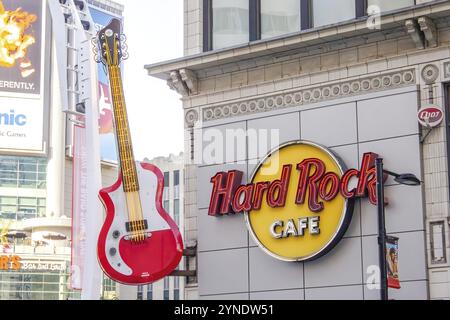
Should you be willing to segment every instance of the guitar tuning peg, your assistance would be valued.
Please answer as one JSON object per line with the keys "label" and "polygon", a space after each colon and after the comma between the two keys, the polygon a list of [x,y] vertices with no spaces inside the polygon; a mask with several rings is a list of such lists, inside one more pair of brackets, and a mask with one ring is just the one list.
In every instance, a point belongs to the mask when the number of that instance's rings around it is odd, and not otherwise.
{"label": "guitar tuning peg", "polygon": [[122,60],[127,60],[129,57],[129,53],[127,51],[123,51],[122,54]]}
{"label": "guitar tuning peg", "polygon": [[102,61],[102,60],[98,54],[95,54],[94,57],[95,62],[97,63],[101,63]]}
{"label": "guitar tuning peg", "polygon": [[121,34],[120,37],[120,41],[122,42],[126,42],[127,40],[127,38],[125,34]]}

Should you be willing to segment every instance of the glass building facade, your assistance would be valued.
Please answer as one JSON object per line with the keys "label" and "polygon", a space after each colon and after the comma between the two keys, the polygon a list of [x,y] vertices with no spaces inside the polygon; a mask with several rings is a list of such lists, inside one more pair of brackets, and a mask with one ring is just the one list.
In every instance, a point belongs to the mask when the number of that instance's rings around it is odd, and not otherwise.
{"label": "glass building facade", "polygon": [[67,267],[63,270],[49,271],[22,271],[18,272],[8,271],[0,271],[0,300],[72,300],[80,298],[80,293],[68,289],[69,272]]}

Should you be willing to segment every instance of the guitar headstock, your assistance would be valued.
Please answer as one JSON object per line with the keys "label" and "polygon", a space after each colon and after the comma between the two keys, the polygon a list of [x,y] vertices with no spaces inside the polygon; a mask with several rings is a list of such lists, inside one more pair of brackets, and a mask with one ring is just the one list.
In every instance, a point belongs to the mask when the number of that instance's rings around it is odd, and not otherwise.
{"label": "guitar headstock", "polygon": [[108,25],[98,32],[97,36],[93,39],[95,59],[97,63],[102,63],[106,67],[115,66],[119,66],[122,61],[127,59],[128,55],[126,43],[126,39],[125,35],[121,33],[121,24],[120,20],[114,18]]}

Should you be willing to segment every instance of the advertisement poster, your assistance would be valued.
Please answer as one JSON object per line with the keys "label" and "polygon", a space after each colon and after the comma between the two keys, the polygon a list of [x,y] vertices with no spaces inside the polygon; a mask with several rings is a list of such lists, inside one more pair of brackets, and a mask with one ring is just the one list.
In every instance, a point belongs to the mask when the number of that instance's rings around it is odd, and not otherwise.
{"label": "advertisement poster", "polygon": [[387,237],[386,244],[386,250],[388,274],[388,287],[396,289],[400,289],[400,284],[398,268],[398,240],[400,239],[393,237]]}
{"label": "advertisement poster", "polygon": [[43,150],[43,124],[44,118],[43,104],[41,100],[6,97],[0,97],[0,149],[5,150],[19,150],[33,152],[38,152]]}
{"label": "advertisement poster", "polygon": [[[99,124],[100,128],[101,158],[102,161],[117,163],[118,159],[115,136],[114,134],[113,117],[111,92],[110,93],[108,76],[103,65],[99,63],[98,67],[99,91],[99,111],[100,117]],[[91,7],[90,10],[95,26],[97,32],[106,26],[112,19],[117,17],[112,14],[107,13]]]}
{"label": "advertisement poster", "polygon": [[73,180],[72,184],[73,188],[72,215],[72,247],[70,287],[76,290],[82,290],[82,280],[84,260],[86,245],[86,232],[87,210],[87,162],[86,131],[84,127],[79,126],[75,126],[74,131],[73,171]]}
{"label": "advertisement poster", "polygon": [[19,95],[28,94],[40,95],[41,89],[42,45],[43,24],[42,1],[18,0],[0,0],[0,48],[3,48],[0,52],[0,92],[6,92]]}

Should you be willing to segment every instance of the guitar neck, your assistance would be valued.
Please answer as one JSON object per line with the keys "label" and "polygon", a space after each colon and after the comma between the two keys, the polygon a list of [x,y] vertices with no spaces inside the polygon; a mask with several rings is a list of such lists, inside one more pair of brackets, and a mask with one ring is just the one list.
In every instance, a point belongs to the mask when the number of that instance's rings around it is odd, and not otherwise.
{"label": "guitar neck", "polygon": [[135,162],[133,152],[132,143],[126,107],[123,90],[123,87],[120,67],[115,65],[108,67],[113,104],[113,109],[116,132],[117,144],[118,144],[120,165],[122,174],[123,186],[125,192],[134,192],[139,191],[139,187]]}

